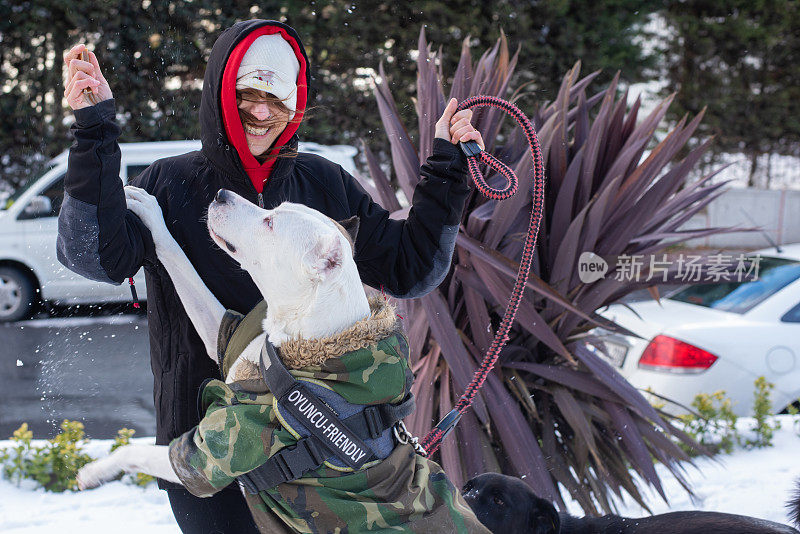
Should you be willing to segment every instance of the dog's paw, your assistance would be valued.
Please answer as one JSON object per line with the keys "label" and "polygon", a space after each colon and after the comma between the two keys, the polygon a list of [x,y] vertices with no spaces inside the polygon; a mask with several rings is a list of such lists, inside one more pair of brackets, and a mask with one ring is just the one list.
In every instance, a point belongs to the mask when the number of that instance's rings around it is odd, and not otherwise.
{"label": "dog's paw", "polygon": [[132,186],[125,186],[124,190],[126,199],[127,208],[137,215],[153,234],[153,238],[156,239],[160,236],[164,236],[169,235],[165,225],[161,208],[156,198],[143,189]]}
{"label": "dog's paw", "polygon": [[112,464],[109,464],[108,459],[104,459],[89,463],[78,471],[77,477],[77,482],[79,490],[84,490],[96,488],[111,480],[121,473],[121,469]]}

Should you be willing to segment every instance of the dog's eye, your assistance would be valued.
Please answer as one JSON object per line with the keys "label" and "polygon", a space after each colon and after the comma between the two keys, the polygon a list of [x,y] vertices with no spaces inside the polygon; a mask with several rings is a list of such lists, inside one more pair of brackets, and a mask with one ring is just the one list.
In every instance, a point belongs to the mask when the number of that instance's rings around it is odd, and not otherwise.
{"label": "dog's eye", "polygon": [[499,506],[504,506],[505,503],[504,502],[500,497],[496,496],[493,497],[494,504],[498,505]]}

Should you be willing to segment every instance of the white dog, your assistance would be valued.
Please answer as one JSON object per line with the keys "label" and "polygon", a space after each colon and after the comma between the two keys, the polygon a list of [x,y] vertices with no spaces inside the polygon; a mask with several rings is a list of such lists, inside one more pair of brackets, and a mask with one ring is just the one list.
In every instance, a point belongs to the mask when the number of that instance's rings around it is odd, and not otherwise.
{"label": "white dog", "polygon": [[[275,347],[288,340],[326,337],[339,332],[370,315],[370,307],[353,258],[352,246],[342,227],[326,216],[303,205],[285,202],[272,210],[263,210],[231,192],[222,189],[209,208],[207,225],[212,239],[247,271],[267,302],[269,312],[263,323],[265,333],[249,344],[228,374],[228,383],[234,379],[236,365],[246,361],[257,364],[266,334]],[[204,284],[184,253],[167,229],[160,207],[155,198],[142,189],[130,186],[125,188],[127,205],[150,229],[158,257],[168,272],[186,311],[212,359],[216,362],[218,332],[225,310]],[[128,445],[119,448],[107,457],[88,464],[78,472],[79,489],[93,488],[123,473],[141,472],[176,483],[180,481],[170,462],[168,446]]]}

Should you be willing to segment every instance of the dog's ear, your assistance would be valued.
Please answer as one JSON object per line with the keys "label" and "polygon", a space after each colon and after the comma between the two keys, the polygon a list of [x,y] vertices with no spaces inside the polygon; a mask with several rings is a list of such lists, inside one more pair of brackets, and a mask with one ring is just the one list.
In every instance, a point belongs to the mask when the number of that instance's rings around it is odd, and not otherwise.
{"label": "dog's ear", "polygon": [[343,263],[343,250],[342,245],[337,235],[327,233],[320,236],[316,244],[309,252],[304,259],[313,279],[321,281],[330,276],[339,270]]}
{"label": "dog's ear", "polygon": [[535,534],[560,534],[560,518],[554,506],[550,502],[534,496],[535,502],[532,502],[529,511],[529,520],[531,528],[531,532]]}
{"label": "dog's ear", "polygon": [[360,218],[356,215],[338,222],[343,228],[350,239],[352,245],[355,243],[359,228],[360,224]]}

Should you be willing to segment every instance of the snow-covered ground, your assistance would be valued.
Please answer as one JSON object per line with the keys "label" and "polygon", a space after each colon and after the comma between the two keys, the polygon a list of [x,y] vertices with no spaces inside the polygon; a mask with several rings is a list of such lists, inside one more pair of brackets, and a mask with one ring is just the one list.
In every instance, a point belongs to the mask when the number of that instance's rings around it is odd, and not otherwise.
{"label": "snow-covered ground", "polygon": [[[696,501],[692,501],[678,483],[660,463],[655,468],[663,482],[665,492],[671,502],[668,506],[654,490],[644,491],[649,506],[654,514],[683,510],[704,510],[746,515],[788,524],[786,504],[800,477],[800,464],[794,464],[794,458],[800,448],[800,419],[796,416],[782,415],[775,418],[781,422],[781,428],[775,432],[773,447],[753,450],[736,449],[731,455],[720,455],[713,459],[697,459],[694,466],[685,465],[686,476],[695,491]],[[629,499],[620,505],[619,514],[632,517],[646,515],[646,511]],[[753,424],[753,418],[738,418],[737,429],[745,438],[750,436],[749,431]],[[582,512],[574,501],[568,504],[570,513],[577,515]]]}
{"label": "snow-covered ground", "polygon": [[[0,531],[4,534],[39,534],[57,532],[64,534],[86,534],[112,532],[120,534],[181,534],[170,510],[166,492],[158,490],[154,482],[143,488],[120,481],[113,482],[94,490],[83,492],[50,493],[36,487],[36,483],[30,480],[23,480],[19,487],[8,480],[0,479]],[[114,440],[92,440],[84,448],[85,452],[96,458],[107,455]],[[131,440],[135,443],[154,443],[154,438],[140,438]],[[0,440],[0,447],[9,447],[13,442]],[[34,440],[34,444],[43,442],[43,440]]]}
{"label": "snow-covered ground", "polygon": [[[95,532],[175,534],[180,532],[172,517],[166,495],[152,484],[143,489],[123,482],[114,482],[100,488],[85,492],[47,493],[30,482],[23,482],[20,487],[6,480],[0,480],[0,532],[7,534],[36,534],[52,532],[90,534]],[[663,479],[666,493],[671,498],[671,506],[667,506],[654,492],[648,492],[648,501],[655,514],[673,510],[705,510],[749,515],[783,523],[787,523],[785,505],[796,478],[800,477],[800,467],[792,462],[800,443],[795,416],[778,416],[783,426],[776,434],[773,448],[749,451],[738,450],[731,455],[721,456],[716,460],[698,460],[695,468],[687,465],[687,475],[694,486],[698,501],[693,503],[676,481],[659,465],[658,470]],[[91,441],[86,449],[94,458],[106,454],[111,444],[111,440]],[[620,514],[630,516],[640,516],[646,513],[631,501],[620,505]],[[569,502],[570,512],[577,515],[581,511],[575,502]],[[739,420],[741,430],[750,427],[751,420],[743,418]],[[0,447],[9,447],[10,441],[0,441]],[[134,441],[145,443],[153,439],[142,438]]]}

